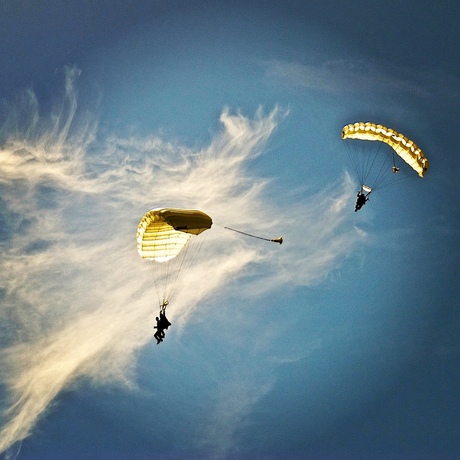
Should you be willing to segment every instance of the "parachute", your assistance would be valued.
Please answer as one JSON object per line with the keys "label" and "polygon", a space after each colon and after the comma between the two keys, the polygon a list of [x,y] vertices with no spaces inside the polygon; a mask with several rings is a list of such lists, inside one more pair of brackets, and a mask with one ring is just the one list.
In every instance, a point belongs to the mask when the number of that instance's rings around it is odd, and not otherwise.
{"label": "parachute", "polygon": [[[203,232],[211,228],[213,224],[211,217],[202,211],[196,210],[173,208],[159,208],[150,210],[141,219],[138,225],[136,238],[137,244],[137,250],[141,258],[149,262],[152,272],[160,308],[160,312],[164,312],[171,299],[180,285],[182,277],[193,266],[193,262],[201,248],[206,235],[202,236]],[[228,230],[242,234],[246,236],[280,244],[284,242],[282,237],[270,239],[238,230],[233,228],[216,224]]]}
{"label": "parachute", "polygon": [[[369,193],[377,188],[382,188],[408,178],[407,170],[414,170],[420,177],[424,177],[429,167],[429,163],[422,150],[412,141],[402,134],[382,125],[369,122],[359,122],[342,127],[342,140],[348,139],[360,141],[372,141],[370,142],[359,142],[351,147],[347,142],[348,152],[362,189]],[[382,146],[386,146],[386,150],[382,150]]]}
{"label": "parachute", "polygon": [[160,307],[164,309],[173,296],[183,274],[188,270],[201,247],[204,238],[199,236],[211,227],[213,223],[211,217],[202,211],[173,208],[152,209],[142,217],[137,228],[137,251],[142,258],[148,261],[151,267]]}

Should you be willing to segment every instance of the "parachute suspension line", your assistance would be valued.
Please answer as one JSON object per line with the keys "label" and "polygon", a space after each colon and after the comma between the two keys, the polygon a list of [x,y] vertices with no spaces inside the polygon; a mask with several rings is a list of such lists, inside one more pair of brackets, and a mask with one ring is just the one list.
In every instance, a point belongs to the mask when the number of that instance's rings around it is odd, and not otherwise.
{"label": "parachute suspension line", "polygon": [[[369,151],[367,150],[366,145],[365,143],[361,142],[360,145],[361,145],[361,149],[364,155],[366,160],[364,164],[365,166],[364,165],[363,183],[367,181],[370,172],[373,168],[376,160],[380,149],[380,145],[376,152],[374,148]],[[375,186],[374,184],[372,188],[376,187]]]}
{"label": "parachute suspension line", "polygon": [[394,184],[403,182],[409,180],[410,178],[409,174],[405,171],[401,171],[396,165],[396,158],[394,149],[390,146],[386,145],[386,151],[384,157],[384,161],[381,163],[380,168],[375,180],[377,185],[380,190]]}
{"label": "parachute suspension line", "polygon": [[349,159],[356,174],[360,187],[367,185],[373,190],[385,188],[391,185],[410,179],[410,177],[396,166],[396,159],[394,149],[387,145],[382,143],[364,141],[357,139],[350,139],[345,142]]}
{"label": "parachute suspension line", "polygon": [[181,252],[173,259],[163,264],[167,267],[166,282],[164,288],[164,296],[163,303],[169,303],[173,295],[179,279],[183,269],[184,261],[188,252],[189,248],[189,242],[188,240]]}
{"label": "parachute suspension line", "polygon": [[[367,182],[370,172],[373,168],[376,160],[378,156],[378,150],[372,149],[368,150],[367,144],[361,141],[357,141],[361,143],[360,146],[361,154],[364,155],[365,161],[358,159],[358,163],[362,163],[363,165],[361,182],[364,184]],[[374,184],[372,184],[371,187],[374,188]]]}
{"label": "parachute suspension line", "polygon": [[191,237],[177,258],[179,263],[175,271],[175,275],[168,283],[167,289],[165,294],[166,302],[169,303],[175,294],[176,288],[180,284],[185,274],[193,264],[207,236],[207,233],[202,233],[199,237],[198,241],[191,241],[197,238],[195,235]]}
{"label": "parachute suspension line", "polygon": [[391,172],[388,172],[391,165],[387,164],[387,173],[385,177],[385,181],[382,181],[382,185],[379,185],[379,190],[386,188],[393,185],[402,183],[414,179],[409,172],[403,169],[396,171],[396,174],[393,170],[393,167],[391,167]]}
{"label": "parachute suspension line", "polygon": [[345,142],[347,153],[349,159],[352,166],[358,177],[358,181],[359,179],[359,172],[357,164],[355,157],[352,153],[350,146],[351,145],[347,142]]}
{"label": "parachute suspension line", "polygon": [[[375,175],[374,183],[374,187],[372,188],[380,188],[380,186],[386,174],[388,173],[387,168],[385,161],[381,162],[380,163],[379,168]],[[382,149],[384,144],[380,143],[377,143],[378,148],[374,151],[374,159],[371,167],[369,171],[374,167],[374,164],[377,159],[382,157],[381,149]]]}
{"label": "parachute suspension line", "polygon": [[149,264],[152,274],[153,282],[157,296],[158,304],[160,308],[164,305],[168,305],[172,295],[177,285],[177,281],[181,273],[189,246],[188,241],[179,255],[170,260],[165,262],[161,262],[150,260]]}
{"label": "parachute suspension line", "polygon": [[176,259],[172,261],[176,266],[175,270],[171,270],[171,273],[169,273],[167,285],[165,287],[164,296],[166,300],[165,301],[169,303],[173,295],[179,279],[183,269],[184,261],[188,252],[189,248],[188,242],[177,257],[176,255]]}
{"label": "parachute suspension line", "polygon": [[364,185],[364,184],[373,186],[370,184],[366,184],[366,182],[373,164],[375,161],[375,155],[371,155],[372,151],[369,151],[369,147],[365,145],[362,141],[355,139],[350,139],[344,144],[346,145],[347,153],[358,180],[360,186]]}
{"label": "parachute suspension line", "polygon": [[154,285],[158,303],[160,305],[164,302],[160,296],[161,284],[159,280],[157,281],[156,279],[158,275],[153,265],[157,262],[149,261],[148,265],[152,275],[150,279],[153,279],[153,285]]}
{"label": "parachute suspension line", "polygon": [[226,226],[225,226],[218,224],[214,224],[220,226],[224,228],[225,229],[239,233],[253,238],[260,239],[265,241],[278,243],[281,244],[283,243],[283,238],[281,237],[276,238],[272,239],[259,236],[255,235],[245,232]]}
{"label": "parachute suspension line", "polygon": [[164,301],[160,306],[160,314],[165,314],[166,311],[166,307],[169,305],[169,301]]}

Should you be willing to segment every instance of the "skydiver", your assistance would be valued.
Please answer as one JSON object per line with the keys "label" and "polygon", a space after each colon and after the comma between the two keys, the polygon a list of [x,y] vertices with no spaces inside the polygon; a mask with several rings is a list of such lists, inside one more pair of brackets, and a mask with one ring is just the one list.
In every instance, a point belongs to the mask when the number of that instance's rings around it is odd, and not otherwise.
{"label": "skydiver", "polygon": [[157,325],[153,327],[157,329],[157,330],[154,335],[154,336],[157,340],[157,344],[158,344],[164,340],[165,334],[164,330],[168,328],[171,324],[168,319],[167,319],[163,310],[161,310],[159,314],[160,318],[156,317]]}
{"label": "skydiver", "polygon": [[355,206],[355,212],[356,212],[362,208],[362,207],[369,199],[368,197],[369,193],[365,195],[361,190],[356,194],[357,198]]}
{"label": "skydiver", "polygon": [[157,344],[158,344],[163,341],[164,336],[165,338],[164,328],[162,324],[162,321],[157,317],[156,316],[157,325],[153,327],[157,330],[154,335],[154,336],[157,340]]}
{"label": "skydiver", "polygon": [[[160,324],[162,327],[162,329],[166,329],[166,331],[171,324],[167,318],[166,317],[164,311],[160,311],[160,321],[159,319]],[[163,334],[164,336],[164,331]]]}

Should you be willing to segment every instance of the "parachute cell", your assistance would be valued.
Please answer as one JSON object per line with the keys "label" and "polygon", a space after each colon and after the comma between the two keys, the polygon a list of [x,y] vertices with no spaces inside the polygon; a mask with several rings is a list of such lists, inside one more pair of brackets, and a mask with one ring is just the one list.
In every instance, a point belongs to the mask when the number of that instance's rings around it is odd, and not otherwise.
{"label": "parachute cell", "polygon": [[164,262],[177,256],[192,235],[198,235],[212,226],[212,219],[206,214],[200,211],[168,208],[150,210],[143,216],[138,226],[137,235],[137,249],[140,256],[145,259],[154,260],[158,262]]}

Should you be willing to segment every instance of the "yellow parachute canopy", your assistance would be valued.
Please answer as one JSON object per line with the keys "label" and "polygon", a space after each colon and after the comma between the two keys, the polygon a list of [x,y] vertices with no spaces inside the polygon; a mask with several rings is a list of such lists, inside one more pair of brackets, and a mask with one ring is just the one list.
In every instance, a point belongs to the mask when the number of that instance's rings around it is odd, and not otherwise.
{"label": "yellow parachute canopy", "polygon": [[346,125],[342,130],[342,139],[354,139],[385,142],[388,145],[409,165],[418,173],[420,177],[424,176],[429,167],[429,163],[421,149],[412,141],[405,136],[385,126],[368,122],[357,122],[357,123]]}
{"label": "yellow parachute canopy", "polygon": [[146,213],[140,220],[137,231],[137,249],[140,256],[144,259],[153,260],[157,262],[165,262],[177,256],[185,246],[192,235],[198,235],[213,226],[211,217],[201,211],[172,208],[162,208],[160,209],[154,209]]}

